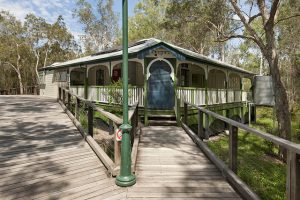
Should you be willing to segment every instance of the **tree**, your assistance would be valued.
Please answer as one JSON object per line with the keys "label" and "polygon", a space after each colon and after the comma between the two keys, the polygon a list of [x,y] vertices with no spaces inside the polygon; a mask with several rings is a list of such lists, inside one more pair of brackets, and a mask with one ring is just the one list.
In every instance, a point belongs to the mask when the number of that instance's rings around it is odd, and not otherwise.
{"label": "tree", "polygon": [[[62,16],[58,16],[57,20],[52,24],[47,23],[42,17],[37,17],[33,14],[28,14],[24,23],[26,41],[36,59],[35,66],[35,71],[37,82],[39,81],[38,67],[44,66],[43,67],[47,66],[48,61],[49,57],[51,62],[55,62],[62,61],[66,59],[70,59],[75,57],[74,53],[78,50],[77,45],[72,34],[68,31]],[[41,58],[44,58],[42,66],[40,63]],[[54,57],[55,59],[50,59]]]}
{"label": "tree", "polygon": [[85,34],[82,38],[84,43],[84,47],[87,54],[95,53],[104,49],[111,47],[116,39],[118,31],[118,17],[113,11],[113,0],[98,0],[97,3],[96,12],[90,3],[85,0],[77,0],[77,8],[73,11],[73,15],[79,19],[79,21],[83,26]]}
{"label": "tree", "polygon": [[20,94],[23,94],[23,86],[21,69],[22,67],[20,60],[21,62],[21,56],[20,49],[21,47],[24,43],[24,37],[23,39],[24,30],[20,21],[17,21],[16,18],[5,11],[1,11],[0,14],[0,41],[1,39],[0,46],[0,65],[3,67],[7,67],[12,69],[16,72],[18,80],[20,90]]}
{"label": "tree", "polygon": [[192,50],[201,54],[215,56],[224,62],[225,58],[225,45],[226,45],[224,41],[217,41],[217,38],[219,38],[219,32],[212,28],[212,24],[218,28],[218,29],[226,31],[229,28],[230,24],[228,20],[228,15],[232,14],[229,11],[228,6],[224,0],[214,0],[210,1],[202,0],[189,0],[185,1],[181,0],[174,0],[170,5],[167,10],[164,26],[166,27],[169,38],[174,42],[184,47]]}
{"label": "tree", "polygon": [[[78,50],[77,45],[72,34],[68,31],[63,19],[60,15],[57,20],[57,21],[52,24],[47,23],[45,19],[37,17],[32,14],[27,15],[24,24],[23,24],[8,12],[2,11],[0,14],[0,62],[1,71],[0,76],[1,90],[4,84],[6,88],[19,87],[22,95],[24,86],[30,85],[31,86],[39,83],[38,72],[38,68],[48,65],[47,64],[74,58]],[[10,74],[9,78],[7,78],[7,74]]]}
{"label": "tree", "polygon": [[[281,79],[281,76],[279,68],[279,62],[277,41],[276,32],[275,34],[277,24],[282,21],[290,18],[294,15],[289,16],[284,19],[278,19],[278,15],[280,10],[280,0],[268,1],[263,0],[251,1],[247,1],[249,8],[249,14],[242,9],[237,0],[228,0],[231,6],[233,11],[239,19],[240,28],[241,28],[244,34],[240,34],[237,30],[234,30],[229,33],[225,33],[221,30],[217,29],[222,35],[225,40],[236,38],[240,38],[253,41],[259,48],[262,54],[267,61],[269,66],[270,72],[272,76],[274,91],[276,115],[279,127],[278,127],[280,136],[288,140],[291,140],[291,118],[289,108],[289,104],[287,96],[286,90]],[[261,26],[260,28],[254,27],[253,24],[254,21],[259,21]],[[253,7],[257,8],[258,12],[252,15]],[[286,155],[281,148],[281,155],[283,159]]]}
{"label": "tree", "polygon": [[166,39],[166,32],[162,25],[165,18],[166,10],[171,0],[163,0],[159,1],[155,0],[144,0],[137,3],[134,10],[134,16],[129,18],[129,41],[134,42],[142,39],[149,38]]}

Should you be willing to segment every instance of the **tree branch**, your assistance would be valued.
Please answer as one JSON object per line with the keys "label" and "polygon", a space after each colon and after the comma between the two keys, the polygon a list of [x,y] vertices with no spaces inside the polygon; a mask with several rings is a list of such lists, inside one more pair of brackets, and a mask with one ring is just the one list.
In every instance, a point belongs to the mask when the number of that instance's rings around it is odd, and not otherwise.
{"label": "tree branch", "polygon": [[281,22],[295,17],[299,17],[300,15],[300,13],[297,13],[297,14],[290,16],[279,19],[275,22],[275,25]]}
{"label": "tree branch", "polygon": [[264,26],[266,24],[269,17],[266,7],[265,2],[265,0],[257,0],[257,2],[260,12],[262,16]]}
{"label": "tree branch", "polygon": [[255,38],[251,36],[239,35],[232,35],[228,36],[223,36],[223,39],[219,39],[214,42],[223,42],[227,41],[231,39],[238,38],[243,39],[247,39],[255,41]]}
{"label": "tree branch", "polygon": [[[230,2],[234,9],[236,14],[238,15],[244,25],[246,29],[250,34],[251,36],[254,40],[253,40],[261,49],[265,49],[265,46],[263,41],[262,38],[259,37],[256,32],[248,22],[247,24],[247,21],[243,14],[242,13],[241,9],[239,8],[237,4],[237,0],[230,0]],[[262,12],[261,10],[262,17],[264,18],[264,11]],[[260,1],[264,1],[262,0],[257,0]]]}
{"label": "tree branch", "polygon": [[270,15],[267,23],[272,23],[273,25],[277,17],[279,4],[280,4],[280,0],[274,0],[274,1],[271,8],[270,13]]}
{"label": "tree branch", "polygon": [[249,18],[248,23],[249,24],[258,17],[263,16],[261,15],[263,14],[259,13],[255,15],[254,15]]}
{"label": "tree branch", "polygon": [[15,66],[9,62],[1,62],[0,60],[0,65],[2,63],[3,66],[6,65],[12,68],[13,68],[13,69],[16,73],[20,73],[19,72]]}

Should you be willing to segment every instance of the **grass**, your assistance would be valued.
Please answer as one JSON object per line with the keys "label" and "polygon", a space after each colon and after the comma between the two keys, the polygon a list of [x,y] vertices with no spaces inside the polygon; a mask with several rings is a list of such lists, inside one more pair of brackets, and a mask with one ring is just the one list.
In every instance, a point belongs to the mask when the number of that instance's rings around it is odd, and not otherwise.
{"label": "grass", "polygon": [[[238,138],[238,176],[258,194],[262,199],[269,200],[278,200],[285,199],[286,171],[286,165],[277,159],[276,156],[278,153],[278,148],[270,142],[248,133],[240,130]],[[278,136],[276,127],[274,128],[276,124],[273,120],[273,112],[271,108],[257,108],[257,123],[250,126]],[[218,139],[206,142],[208,145],[216,155],[226,163],[228,163],[228,136],[224,135],[220,135]],[[292,130],[293,134],[292,141],[299,143],[300,130],[299,115],[293,113],[292,118]]]}

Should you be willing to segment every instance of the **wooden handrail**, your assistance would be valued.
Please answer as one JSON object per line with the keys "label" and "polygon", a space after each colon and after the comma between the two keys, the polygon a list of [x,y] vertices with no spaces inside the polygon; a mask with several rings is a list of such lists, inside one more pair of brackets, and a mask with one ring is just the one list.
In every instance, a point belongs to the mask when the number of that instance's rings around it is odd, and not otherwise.
{"label": "wooden handrail", "polygon": [[[116,140],[116,137],[114,137],[114,163],[97,144],[93,137],[93,123],[94,111],[101,113],[104,116],[108,118],[113,127],[116,135],[117,130],[118,132],[119,127],[123,122],[123,120],[117,116],[111,113],[104,110],[104,109],[97,106],[91,101],[85,99],[77,95],[72,93],[71,91],[67,89],[62,87],[58,87],[58,100],[62,105],[64,109],[67,109],[67,113],[74,122],[75,120],[75,125],[79,128],[89,144],[96,153],[101,160],[109,171],[114,176],[118,174],[119,170],[120,161],[121,155],[120,146],[121,148],[121,142]],[[132,129],[130,133],[131,137],[132,144],[132,154],[131,156],[133,161],[132,166],[134,172],[135,169],[136,160],[137,152],[137,148],[139,140],[139,137],[135,137],[139,130],[138,121],[138,101],[129,109],[129,120],[132,126]],[[84,102],[88,109],[88,133],[86,134],[77,119],[79,107],[80,102]],[[75,118],[71,113],[68,109],[70,109],[71,100],[71,96],[75,97]],[[67,97],[68,108],[64,105]]]}
{"label": "wooden handrail", "polygon": [[[238,164],[237,158],[238,152],[238,127],[248,132],[282,147],[286,149],[288,153],[287,158],[286,199],[291,200],[300,200],[300,145],[284,139],[259,130],[257,130],[246,125],[223,116],[213,112],[203,107],[192,104],[188,102],[184,101],[184,113],[182,125],[186,131],[194,140],[198,145],[206,154],[222,171],[224,170],[229,179],[235,187],[239,189],[244,194],[246,199],[253,199],[253,193],[246,188],[244,183],[241,184],[241,182],[237,177],[231,174],[237,172]],[[217,159],[215,155],[206,150],[209,148],[198,138],[204,138],[208,139],[208,134],[207,132],[209,128],[208,120],[208,116],[211,116],[228,124],[229,126],[229,170],[222,165],[219,164],[221,161]],[[198,109],[198,136],[197,139],[195,135],[192,131],[187,125],[188,105],[197,109]],[[203,128],[203,113],[206,119],[205,128],[205,134]]]}
{"label": "wooden handrail", "polygon": [[246,131],[254,134],[258,136],[274,143],[285,148],[298,154],[300,154],[300,144],[297,144],[279,137],[250,127],[246,125],[223,116],[206,109],[203,107],[198,106],[187,102],[185,100],[185,103],[195,108],[196,108],[200,111],[209,115],[226,123],[231,125],[242,129]]}

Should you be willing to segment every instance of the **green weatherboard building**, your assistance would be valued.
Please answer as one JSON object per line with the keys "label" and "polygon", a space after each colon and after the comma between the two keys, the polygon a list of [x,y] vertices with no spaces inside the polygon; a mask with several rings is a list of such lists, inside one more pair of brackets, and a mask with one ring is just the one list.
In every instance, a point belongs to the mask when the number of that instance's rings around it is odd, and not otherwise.
{"label": "green weatherboard building", "polygon": [[[140,114],[147,126],[153,115],[170,115],[175,114],[178,123],[180,119],[180,112],[183,106],[184,100],[191,103],[202,106],[206,106],[229,117],[239,117],[240,120],[247,120],[248,111],[247,107],[252,95],[246,88],[250,88],[254,75],[253,73],[229,64],[224,63],[154,38],[139,41],[129,46],[128,50],[129,56],[129,105],[136,103],[138,101],[142,111]],[[122,78],[122,48],[112,48],[89,56],[50,65],[44,68],[40,69],[41,85],[40,94],[46,96],[57,97],[58,90],[58,86],[68,87],[73,93],[93,101],[105,104],[112,101],[108,94],[108,90],[112,88],[111,84]],[[116,92],[120,92],[121,88],[115,87]]]}

